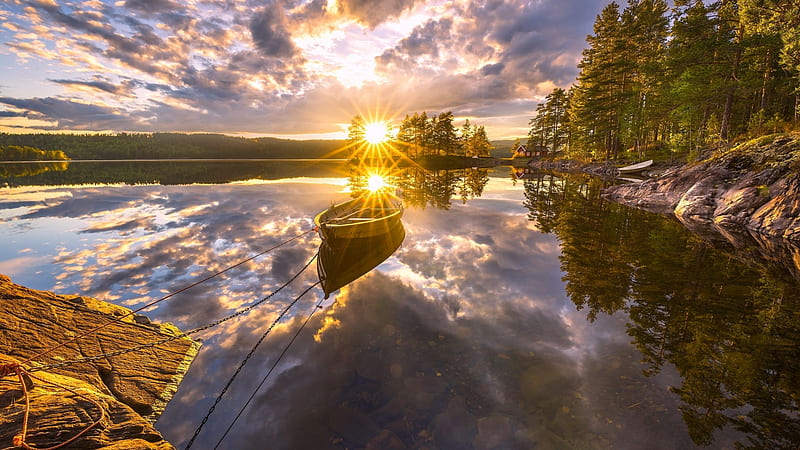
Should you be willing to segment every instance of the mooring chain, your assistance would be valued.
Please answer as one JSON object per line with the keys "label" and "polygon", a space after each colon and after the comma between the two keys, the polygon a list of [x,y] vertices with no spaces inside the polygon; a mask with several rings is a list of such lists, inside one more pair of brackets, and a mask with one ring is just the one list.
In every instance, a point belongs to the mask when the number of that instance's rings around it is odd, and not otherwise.
{"label": "mooring chain", "polygon": [[272,247],[260,252],[233,265],[227,267],[210,275],[205,278],[170,293],[154,301],[148,303],[138,308],[104,323],[87,331],[81,333],[68,340],[47,349],[30,357],[20,364],[28,364],[35,360],[47,355],[57,349],[61,348],[82,338],[96,333],[101,330],[115,323],[121,322],[124,319],[164,301],[176,295],[208,281],[231,270],[298,239],[301,237],[317,230],[317,226],[313,228],[277,244]]}
{"label": "mooring chain", "polygon": [[321,283],[319,280],[306,289],[287,306],[270,325],[266,331],[262,335],[242,361],[226,384],[220,392],[212,405],[191,438],[188,442],[185,450],[191,447],[201,431],[233,382],[264,340],[290,309],[306,294],[312,289]]}
{"label": "mooring chain", "polygon": [[304,265],[302,269],[286,282],[268,295],[253,304],[227,316],[205,325],[158,341],[133,347],[67,361],[31,367],[27,372],[32,372],[62,368],[75,364],[91,362],[139,351],[154,348],[161,345],[205,331],[247,313],[270,299],[293,282],[296,279],[308,268],[317,256],[316,252],[315,255]]}

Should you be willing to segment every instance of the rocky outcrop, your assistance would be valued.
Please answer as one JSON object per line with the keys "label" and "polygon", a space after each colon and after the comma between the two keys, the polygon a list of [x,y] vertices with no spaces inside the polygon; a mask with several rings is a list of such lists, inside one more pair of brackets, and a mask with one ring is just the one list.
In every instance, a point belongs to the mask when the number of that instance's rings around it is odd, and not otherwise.
{"label": "rocky outcrop", "polygon": [[672,169],[655,179],[608,187],[603,194],[608,200],[659,213],[672,214],[689,229],[706,237],[715,234],[738,248],[750,246],[754,242],[764,249],[766,253],[774,253],[777,245],[787,258],[796,260],[795,271],[800,264],[800,153],[800,132],[788,135],[770,136],[754,140],[726,151],[719,150],[700,162]]}
{"label": "rocky outcrop", "polygon": [[[140,315],[123,316],[129,313],[128,309],[86,297],[57,295],[50,292],[33,290],[15,284],[7,277],[0,275],[0,360],[3,364],[31,361],[22,365],[32,372],[26,380],[30,402],[28,444],[42,448],[61,443],[100,417],[99,404],[105,412],[101,423],[72,444],[69,448],[172,448],[152,426],[173,395],[200,345],[185,337],[178,338],[180,331],[170,324],[157,324]],[[20,433],[25,405],[20,384],[15,374],[0,378],[0,407],[4,412],[0,419],[0,448],[14,448],[11,437]],[[42,356],[45,351],[110,321],[120,319],[99,330]],[[149,344],[156,344],[133,352],[104,357],[112,352]]]}
{"label": "rocky outcrop", "polygon": [[673,212],[678,219],[690,228],[697,226],[710,226],[722,229],[746,229],[762,236],[800,242],[800,158],[800,133],[778,137],[764,138],[747,143],[726,152],[721,152],[701,162],[670,170],[659,178],[607,188],[604,195],[609,200],[657,212]]}

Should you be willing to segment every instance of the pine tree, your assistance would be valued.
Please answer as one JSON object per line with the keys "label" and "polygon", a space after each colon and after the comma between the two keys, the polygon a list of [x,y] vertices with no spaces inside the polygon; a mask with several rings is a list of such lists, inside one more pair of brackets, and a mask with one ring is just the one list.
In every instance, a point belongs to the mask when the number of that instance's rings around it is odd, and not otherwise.
{"label": "pine tree", "polygon": [[627,62],[623,59],[624,47],[629,43],[623,42],[619,6],[616,2],[612,2],[603,9],[596,19],[594,26],[594,34],[587,37],[588,48],[583,51],[583,56],[578,66],[580,72],[575,90],[570,117],[576,137],[587,156],[611,158],[615,158],[620,150],[620,122],[627,82],[625,70]]}

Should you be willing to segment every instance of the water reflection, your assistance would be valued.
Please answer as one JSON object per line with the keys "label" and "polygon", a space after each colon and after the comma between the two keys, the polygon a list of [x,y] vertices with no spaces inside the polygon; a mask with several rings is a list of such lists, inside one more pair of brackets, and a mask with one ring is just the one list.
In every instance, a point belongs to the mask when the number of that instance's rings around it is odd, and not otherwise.
{"label": "water reflection", "polygon": [[0,186],[16,184],[9,182],[13,179],[24,177],[29,177],[50,172],[66,171],[69,167],[69,162],[52,162],[30,163],[4,163],[0,161]]}
{"label": "water reflection", "polygon": [[367,188],[368,181],[371,176],[377,173],[387,180],[387,184],[402,190],[404,203],[411,207],[425,208],[429,206],[440,209],[450,209],[454,197],[460,199],[462,204],[471,199],[480,197],[489,180],[489,169],[485,168],[453,169],[448,170],[440,169],[431,170],[416,166],[390,169],[356,165],[352,165],[349,170],[348,183],[354,193],[361,192]]}
{"label": "water reflection", "polygon": [[[707,444],[717,447],[787,448],[800,441],[798,430],[798,286],[788,271],[713,248],[672,220],[601,201],[601,185],[587,177],[533,174],[516,183],[504,172],[421,173],[397,171],[389,184],[403,187],[406,198],[402,245],[373,270],[337,291],[298,339],[223,445],[228,448],[348,448],[689,448]],[[313,213],[352,196],[353,173],[334,179],[290,179],[258,184],[5,189],[0,201],[0,272],[35,288],[81,293],[134,306],[311,228]],[[183,446],[237,365],[279,311],[318,276],[308,271],[283,293],[241,320],[228,322],[201,336],[205,345],[157,426],[175,445]],[[315,253],[321,241],[310,234],[294,244],[175,299],[148,314],[190,329],[262,298],[300,269]],[[275,328],[203,430],[197,448],[211,448],[324,292],[316,292],[301,302],[295,316]]]}
{"label": "water reflection", "polygon": [[722,430],[733,429],[746,435],[739,444],[754,448],[794,448],[800,440],[800,381],[796,375],[800,369],[800,325],[796,319],[800,313],[798,281],[787,271],[762,261],[761,266],[740,264],[736,256],[710,246],[697,236],[686,232],[680,224],[640,211],[603,202],[599,198],[601,183],[582,176],[560,177],[541,173],[536,179],[525,180],[526,202],[532,219],[558,236],[562,244],[561,266],[565,273],[566,291],[579,309],[587,308],[590,321],[601,315],[623,311],[629,315],[628,333],[642,354],[648,376],[656,374],[667,364],[674,365],[682,376],[681,383],[671,389],[681,400],[680,409],[692,440],[699,445],[711,445]]}

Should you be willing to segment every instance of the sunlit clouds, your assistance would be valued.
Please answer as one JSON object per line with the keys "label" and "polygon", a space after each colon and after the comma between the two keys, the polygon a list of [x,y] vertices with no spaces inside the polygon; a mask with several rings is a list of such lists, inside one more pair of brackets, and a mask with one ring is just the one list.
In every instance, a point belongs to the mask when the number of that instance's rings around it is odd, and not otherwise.
{"label": "sunlit clouds", "polygon": [[453,111],[455,116],[485,123],[492,138],[524,135],[537,102],[554,86],[566,87],[575,79],[577,61],[595,15],[605,2],[596,0],[494,2],[463,0],[382,0],[371,2],[351,0],[213,1],[174,2],[169,0],[81,1],[14,0],[0,5],[0,34],[5,44],[0,50],[0,131],[48,130],[131,131],[198,131],[289,136],[344,136],[348,120],[376,100],[399,116],[419,111]]}

